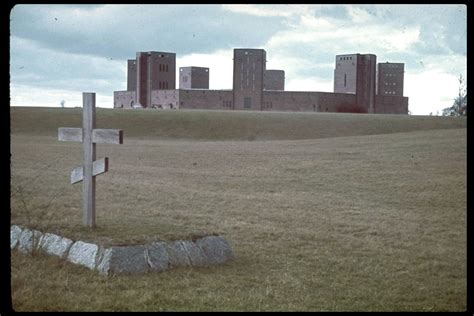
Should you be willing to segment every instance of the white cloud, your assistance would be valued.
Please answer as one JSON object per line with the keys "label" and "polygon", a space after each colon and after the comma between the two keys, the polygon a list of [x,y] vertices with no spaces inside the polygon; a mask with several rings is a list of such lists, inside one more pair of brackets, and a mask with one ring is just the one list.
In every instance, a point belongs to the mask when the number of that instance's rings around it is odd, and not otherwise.
{"label": "white cloud", "polygon": [[441,116],[442,108],[451,107],[454,99],[458,92],[459,84],[456,76],[454,75],[445,73],[438,70],[428,70],[417,74],[407,73],[405,75],[404,90],[404,95],[409,97],[409,110],[416,115],[426,115],[431,112],[434,116],[438,110]]}
{"label": "white cloud", "polygon": [[448,73],[452,75],[458,75],[462,74],[465,78],[466,74],[467,64],[467,60],[466,56],[451,54],[453,55],[428,55],[423,57],[421,61],[423,65],[425,71],[427,70],[439,72],[444,72]]}
{"label": "white cloud", "polygon": [[305,78],[291,78],[285,81],[285,91],[310,91],[329,92],[333,92],[333,81],[322,78],[314,77],[309,77]]}
{"label": "white cloud", "polygon": [[402,52],[408,50],[419,41],[420,30],[418,26],[408,27],[401,31],[389,25],[384,25],[376,23],[357,23],[348,25],[347,21],[324,17],[319,17],[304,15],[300,17],[299,23],[292,28],[278,32],[270,38],[265,47],[276,50],[283,47],[292,47],[297,49],[305,44],[327,50],[340,51],[337,53],[344,53],[339,50],[359,52],[360,51],[370,52],[383,51]]}
{"label": "white cloud", "polygon": [[[414,27],[406,29],[401,32],[390,27],[383,27],[375,37],[374,40],[380,40],[382,44],[377,47],[378,50],[389,50],[393,52],[404,52],[410,49],[415,44],[419,41],[420,33],[419,27]],[[371,35],[366,34],[367,45],[370,41]]]}
{"label": "white cloud", "polygon": [[373,16],[372,16],[365,10],[359,7],[351,6],[353,5],[347,5],[349,6],[345,6],[347,12],[354,23],[366,23],[373,20]]}
{"label": "white cloud", "polygon": [[267,51],[267,58],[268,62],[267,65],[267,69],[278,69],[285,70],[286,75],[297,75],[298,71],[303,70],[308,68],[312,68],[318,65],[317,61],[313,60],[298,58],[299,57],[289,55],[284,53],[282,54],[277,51]]}
{"label": "white cloud", "polygon": [[[65,107],[82,107],[82,92],[90,92],[88,91],[73,91],[48,88],[40,88],[24,85],[12,84],[10,86],[10,98],[11,96],[10,105],[13,106],[28,106],[51,107],[61,107],[60,102],[65,99]],[[96,93],[96,107],[113,108],[113,96]]]}
{"label": "white cloud", "polygon": [[179,83],[179,67],[195,66],[200,67],[206,67],[210,68],[210,75],[209,89],[232,89],[233,59],[233,49],[228,49],[226,50],[221,50],[208,54],[193,54],[185,55],[181,57],[177,56],[176,65],[176,86],[178,89]]}

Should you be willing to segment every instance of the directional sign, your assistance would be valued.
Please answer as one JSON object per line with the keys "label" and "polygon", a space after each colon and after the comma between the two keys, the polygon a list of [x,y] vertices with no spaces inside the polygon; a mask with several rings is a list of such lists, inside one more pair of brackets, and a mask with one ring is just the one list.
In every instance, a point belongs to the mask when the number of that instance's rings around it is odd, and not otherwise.
{"label": "directional sign", "polygon": [[[123,144],[123,131],[118,129],[94,129],[92,132],[92,142],[95,143],[121,144]],[[66,128],[62,127],[58,129],[58,140],[63,141],[68,141],[83,142],[83,128]]]}
{"label": "directional sign", "polygon": [[96,154],[95,149],[96,143],[109,144],[123,144],[123,131],[118,129],[95,129],[95,93],[83,93],[83,128],[72,128],[60,127],[58,130],[58,141],[69,141],[82,142],[83,146],[84,158],[83,166],[76,167],[71,174],[71,184],[83,181],[83,224],[90,227],[95,227],[95,176],[104,173],[108,171],[108,157],[96,161]]}

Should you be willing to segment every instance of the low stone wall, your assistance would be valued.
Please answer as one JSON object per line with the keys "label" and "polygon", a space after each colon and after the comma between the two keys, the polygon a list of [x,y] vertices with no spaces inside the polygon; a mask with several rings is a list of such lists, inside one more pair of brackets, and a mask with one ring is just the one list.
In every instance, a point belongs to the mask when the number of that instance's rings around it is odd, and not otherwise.
{"label": "low stone wall", "polygon": [[97,271],[102,275],[110,276],[117,274],[139,274],[152,271],[164,271],[171,268],[182,266],[204,267],[223,263],[235,257],[228,242],[221,236],[205,236],[194,241],[182,240],[167,242],[154,242],[144,245],[103,247],[95,244],[80,241],[76,241],[53,234],[30,230],[13,224],[10,234],[11,250],[16,249],[23,253],[30,253],[34,250],[57,256],[72,263],[81,265]]}

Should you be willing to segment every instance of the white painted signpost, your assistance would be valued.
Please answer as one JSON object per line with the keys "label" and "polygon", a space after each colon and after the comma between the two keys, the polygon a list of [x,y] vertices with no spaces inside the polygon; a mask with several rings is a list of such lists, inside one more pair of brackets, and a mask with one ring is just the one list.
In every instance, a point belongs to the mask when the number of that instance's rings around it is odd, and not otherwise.
{"label": "white painted signpost", "polygon": [[83,181],[83,222],[85,226],[91,227],[95,227],[95,176],[108,171],[108,157],[96,160],[95,143],[123,144],[123,131],[118,129],[95,129],[95,93],[83,93],[83,128],[66,128],[62,127],[58,129],[58,141],[74,141],[83,143],[84,160],[83,165],[75,168],[71,174],[71,184]]}

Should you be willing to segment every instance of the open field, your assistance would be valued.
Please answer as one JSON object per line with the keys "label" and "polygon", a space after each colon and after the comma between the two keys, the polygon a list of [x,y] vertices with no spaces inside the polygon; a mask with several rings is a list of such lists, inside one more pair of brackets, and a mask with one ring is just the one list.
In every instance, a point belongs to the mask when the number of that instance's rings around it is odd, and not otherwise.
{"label": "open field", "polygon": [[[222,311],[270,310],[359,311],[459,311],[466,309],[466,120],[457,118],[381,115],[309,113],[266,113],[191,111],[128,111],[98,110],[97,128],[124,128],[124,145],[97,145],[97,158],[109,156],[111,170],[97,178],[97,230],[90,231],[81,227],[81,184],[69,185],[69,171],[82,163],[80,143],[57,142],[57,127],[80,127],[81,109],[51,109],[11,108],[11,154],[12,192],[21,185],[23,194],[15,193],[11,200],[12,224],[30,225],[71,238],[111,245],[173,239],[209,233],[222,233],[233,247],[236,259],[221,266],[209,268],[185,268],[138,276],[103,277],[85,268],[43,255],[27,256],[12,252],[12,296],[14,309],[18,311],[72,310],[117,311],[203,310]],[[26,213],[23,201],[31,211]]]}

